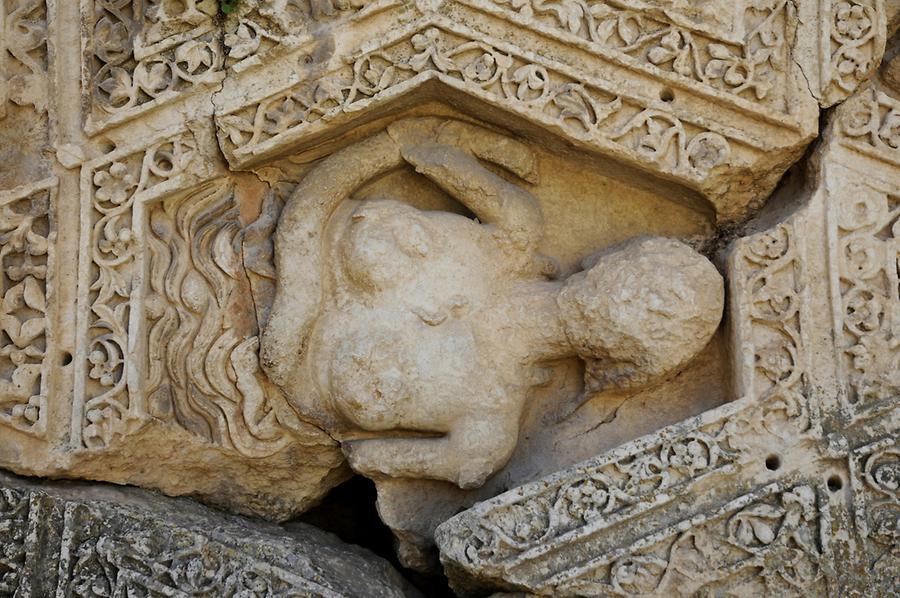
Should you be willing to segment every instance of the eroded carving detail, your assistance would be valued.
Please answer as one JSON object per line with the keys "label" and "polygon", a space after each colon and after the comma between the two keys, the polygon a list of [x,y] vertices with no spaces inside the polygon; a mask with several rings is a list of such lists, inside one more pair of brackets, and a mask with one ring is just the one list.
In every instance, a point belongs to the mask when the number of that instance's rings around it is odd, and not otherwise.
{"label": "eroded carving detail", "polygon": [[228,50],[229,66],[239,71],[256,64],[272,50],[280,46],[290,47],[309,34],[310,29],[329,22],[332,26],[339,26],[340,22],[358,16],[365,17],[403,4],[397,0],[250,0],[239,3],[237,15],[226,24],[224,41]]}
{"label": "eroded carving detail", "polygon": [[50,342],[53,337],[49,309],[54,264],[56,179],[0,193],[0,262],[3,268],[2,287],[2,310],[0,324],[0,421],[21,430],[41,435],[46,425],[47,392]]}
{"label": "eroded carving detail", "polygon": [[136,210],[143,214],[141,202],[179,188],[190,168],[196,144],[192,134],[185,133],[136,153],[113,156],[83,169],[83,185],[89,193],[90,201],[85,207],[82,225],[82,246],[88,255],[82,255],[82,278],[89,288],[81,290],[82,315],[79,354],[85,357],[77,383],[73,434],[77,443],[92,448],[107,446],[115,435],[125,433],[147,413],[142,389],[131,380],[140,367],[129,363],[129,323],[132,317],[132,300],[133,280],[144,259],[143,221],[141,216],[135,217]]}
{"label": "eroded carving detail", "polygon": [[896,437],[889,437],[856,450],[851,459],[856,509],[855,516],[857,529],[864,542],[864,565],[878,587],[887,591],[900,592],[900,520],[900,444]]}
{"label": "eroded carving detail", "polygon": [[604,49],[612,49],[624,53],[643,64],[648,64],[677,75],[786,112],[785,100],[788,51],[786,47],[787,29],[793,6],[786,0],[751,3],[744,12],[739,30],[747,31],[740,42],[712,37],[708,32],[690,27],[689,21],[677,24],[660,19],[658,13],[623,2],[601,1],[491,0],[497,4],[513,11],[527,24],[542,26],[589,41]]}
{"label": "eroded carving detail", "polygon": [[44,112],[47,108],[47,25],[46,5],[44,0],[7,0],[0,10],[0,26],[4,30],[0,34],[0,119],[5,116],[7,109],[7,100],[19,105],[31,105],[39,112]]}
{"label": "eroded carving detail", "polygon": [[13,596],[19,588],[25,563],[26,553],[25,541],[28,530],[29,502],[26,494],[10,488],[0,488],[0,530],[3,534],[0,543],[0,592],[4,595]]}
{"label": "eroded carving detail", "polygon": [[[536,180],[534,157],[521,143],[458,121],[431,118],[399,121],[382,133],[323,160],[298,186],[281,215],[276,243],[276,264],[293,264],[279,269],[277,295],[262,340],[262,363],[270,378],[284,390],[301,413],[341,439],[352,468],[373,477],[424,478],[450,481],[464,488],[477,487],[507,462],[517,442],[521,416],[529,388],[540,382],[533,367],[545,361],[576,355],[587,361],[586,384],[591,390],[640,388],[676,372],[708,343],[721,318],[723,288],[720,275],[706,259],[678,241],[652,238],[635,241],[605,255],[565,282],[552,280],[548,260],[536,252],[544,221],[535,198],[522,187],[507,182],[481,165],[476,158],[501,165],[525,181]],[[389,199],[356,204],[343,201],[360,185],[407,162],[474,212],[481,223],[454,214],[422,212]],[[323,269],[326,258],[340,267]],[[324,294],[325,276],[334,292]]]}
{"label": "eroded carving detail", "polygon": [[220,72],[225,59],[218,32],[212,18],[219,8],[214,0],[189,0],[178,6],[163,0],[95,0],[91,31],[86,36],[90,66],[90,79],[84,83],[90,100],[91,110],[87,116],[87,130],[91,132],[101,129],[107,122],[117,122],[135,116],[148,107],[161,104],[171,100],[181,92],[199,84],[217,82],[225,75]]}
{"label": "eroded carving detail", "polygon": [[[65,584],[75,597],[132,595],[217,596],[248,596],[270,598],[279,596],[302,595],[336,597],[342,595],[325,586],[280,568],[235,557],[234,551],[205,537],[184,530],[172,529],[169,536],[144,532],[136,536],[125,537],[102,533],[71,541],[74,565]],[[86,519],[102,515],[84,513],[79,516]]]}
{"label": "eroded carving detail", "polygon": [[[129,504],[117,504],[115,495],[103,497],[103,489],[90,494],[67,488],[37,488],[8,477],[0,477],[0,592],[4,596],[65,596],[88,598],[121,596],[138,597],[198,597],[285,598],[291,596],[310,596],[330,598],[359,594],[362,582],[346,578],[347,567],[360,572],[373,595],[389,597],[409,596],[389,566],[359,550],[355,551],[311,527],[293,536],[278,528],[257,526],[202,509],[191,503],[163,502],[140,492],[129,492]],[[170,507],[179,511],[176,522],[170,521]]]}

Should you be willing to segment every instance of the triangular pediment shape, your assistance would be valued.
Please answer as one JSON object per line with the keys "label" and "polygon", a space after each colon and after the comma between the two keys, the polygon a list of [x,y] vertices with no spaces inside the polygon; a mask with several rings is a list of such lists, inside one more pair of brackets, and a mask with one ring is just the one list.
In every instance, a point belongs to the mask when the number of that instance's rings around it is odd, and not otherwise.
{"label": "triangular pediment shape", "polygon": [[[700,193],[713,204],[721,221],[735,220],[769,194],[787,165],[799,156],[818,126],[818,102],[826,105],[847,95],[876,64],[884,43],[885,20],[877,5],[865,2],[852,32],[840,31],[829,3],[755,2],[718,2],[702,6],[666,0],[623,3],[483,0],[442,0],[311,3],[308,11],[284,0],[247,0],[221,24],[199,9],[184,15],[99,9],[89,37],[94,65],[85,77],[88,134],[108,133],[137,116],[182,110],[192,96],[212,93],[224,151],[232,167],[243,168],[341,134],[348,123],[374,119],[396,97],[414,103],[424,81],[432,79],[553,132],[582,149],[609,156]],[[130,54],[109,41],[121,30],[136,32],[135,48]],[[768,173],[763,177],[747,175],[751,171]]]}
{"label": "triangular pediment shape", "polygon": [[[741,212],[754,198],[751,194],[731,193],[726,200],[719,191],[724,179],[779,150],[769,138],[753,138],[728,125],[670,106],[666,87],[657,85],[659,98],[647,97],[646,92],[628,92],[628,86],[616,84],[609,76],[599,76],[506,42],[497,41],[442,16],[428,16],[394,33],[382,42],[351,55],[333,70],[248,106],[216,114],[221,140],[232,166],[240,168],[258,164],[273,157],[306,149],[327,137],[329,130],[362,122],[404,97],[413,101],[427,82],[435,82],[486,103],[494,110],[512,113],[586,150],[610,156],[654,174],[678,182],[707,196],[723,219]],[[804,137],[798,124],[786,116],[769,123],[774,135],[786,135],[797,144]]]}

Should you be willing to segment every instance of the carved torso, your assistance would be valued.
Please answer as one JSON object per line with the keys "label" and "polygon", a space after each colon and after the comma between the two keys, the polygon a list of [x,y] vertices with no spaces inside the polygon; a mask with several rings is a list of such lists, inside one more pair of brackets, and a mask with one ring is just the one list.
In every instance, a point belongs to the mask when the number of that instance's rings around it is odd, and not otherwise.
{"label": "carved torso", "polygon": [[448,432],[451,424],[471,410],[506,401],[503,389],[513,379],[519,354],[498,350],[492,324],[502,317],[508,288],[521,276],[507,268],[489,228],[463,216],[442,212],[425,212],[392,200],[376,200],[363,203],[348,200],[334,215],[326,237],[333,264],[340,264],[331,273],[322,314],[312,335],[308,360],[321,396],[329,397],[333,413],[340,414],[349,437],[359,436],[359,429],[371,432],[397,430],[442,434]]}

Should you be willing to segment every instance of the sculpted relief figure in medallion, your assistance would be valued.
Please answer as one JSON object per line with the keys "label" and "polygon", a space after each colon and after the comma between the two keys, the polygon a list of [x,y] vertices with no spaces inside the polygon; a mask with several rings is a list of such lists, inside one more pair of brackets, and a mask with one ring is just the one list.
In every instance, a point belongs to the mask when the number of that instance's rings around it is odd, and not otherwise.
{"label": "sculpted relief figure in medallion", "polygon": [[[584,271],[558,281],[554,262],[538,253],[544,225],[540,206],[526,187],[539,179],[534,155],[527,146],[495,132],[457,120],[426,117],[399,120],[380,133],[327,157],[311,170],[290,196],[280,217],[275,238],[277,292],[261,341],[261,366],[303,416],[339,440],[353,470],[374,478],[420,478],[449,481],[463,488],[477,487],[506,464],[516,445],[529,390],[544,383],[542,363],[575,355],[584,360],[586,390],[625,389],[651,384],[679,370],[705,347],[719,326],[725,297],[720,272],[704,257],[678,240],[642,236],[587,260]],[[438,211],[425,211],[391,198],[353,200],[353,192],[366,183],[407,163],[465,206],[474,217]]]}

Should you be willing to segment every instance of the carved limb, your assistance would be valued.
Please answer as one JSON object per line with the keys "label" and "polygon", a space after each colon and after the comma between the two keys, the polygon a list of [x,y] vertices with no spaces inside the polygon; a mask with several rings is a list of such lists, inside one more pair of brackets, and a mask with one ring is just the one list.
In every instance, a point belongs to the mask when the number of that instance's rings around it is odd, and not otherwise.
{"label": "carved limb", "polygon": [[395,142],[384,132],[325,158],[294,190],[281,214],[276,235],[275,258],[278,275],[278,288],[268,323],[261,338],[261,365],[271,380],[283,388],[296,367],[322,299],[322,235],[328,220],[337,206],[355,190],[369,180],[402,165],[403,161]]}
{"label": "carved limb", "polygon": [[494,225],[509,238],[517,249],[532,253],[542,235],[543,220],[539,205],[532,195],[520,187],[506,181],[481,165],[473,156],[498,165],[529,182],[537,182],[537,167],[534,154],[527,145],[501,134],[462,121],[425,117],[398,121],[388,127],[388,134],[395,139],[405,160],[469,208],[485,224]]}
{"label": "carved limb", "polygon": [[404,158],[420,173],[429,178],[475,213],[483,223],[496,226],[512,243],[516,249],[530,253],[534,253],[543,231],[543,220],[539,205],[534,197],[527,191],[516,185],[510,183],[481,165],[476,158],[455,147],[435,144],[425,144],[401,149]]}
{"label": "carved limb", "polygon": [[422,478],[449,481],[464,489],[479,488],[492,473],[502,468],[508,461],[517,443],[519,422],[517,417],[510,418],[507,413],[498,413],[493,416],[481,414],[458,421],[453,430],[446,436],[438,438],[387,438],[347,441],[343,445],[349,464],[353,470],[369,477]]}
{"label": "carved limb", "polygon": [[454,146],[486,161],[499,165],[526,181],[534,184],[538,182],[537,166],[534,154],[528,146],[507,136],[462,121],[433,117],[408,118],[387,126],[388,133],[397,143],[403,149],[427,143]]}

